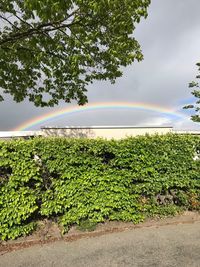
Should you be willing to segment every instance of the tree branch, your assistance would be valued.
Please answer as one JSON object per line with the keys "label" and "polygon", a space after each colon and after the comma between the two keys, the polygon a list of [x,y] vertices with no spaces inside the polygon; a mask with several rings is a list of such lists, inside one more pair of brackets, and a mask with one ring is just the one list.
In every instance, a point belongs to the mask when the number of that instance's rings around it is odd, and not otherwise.
{"label": "tree branch", "polygon": [[[15,42],[20,39],[26,38],[34,35],[38,35],[43,34],[54,31],[64,28],[70,28],[71,26],[79,23],[79,21],[72,22],[67,24],[62,24],[63,22],[68,20],[71,17],[76,14],[80,10],[78,9],[77,9],[68,16],[68,17],[58,21],[48,22],[39,24],[37,27],[33,27],[33,25],[29,24],[19,17],[17,15],[13,14],[16,17],[21,21],[25,23],[31,27],[31,29],[29,29],[23,32],[19,32],[11,35],[5,38],[2,38],[2,40],[0,40],[0,46],[10,42]],[[19,28],[16,29],[20,30]]]}
{"label": "tree branch", "polygon": [[2,18],[4,20],[16,29],[18,30],[20,29],[6,18],[1,15],[0,14],[0,18]]}

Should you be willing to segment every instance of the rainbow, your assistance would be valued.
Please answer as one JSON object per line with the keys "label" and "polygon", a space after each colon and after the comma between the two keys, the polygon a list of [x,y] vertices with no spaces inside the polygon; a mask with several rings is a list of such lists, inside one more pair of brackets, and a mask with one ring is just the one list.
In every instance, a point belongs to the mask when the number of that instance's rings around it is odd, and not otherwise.
{"label": "rainbow", "polygon": [[33,118],[23,123],[14,129],[12,130],[17,131],[19,131],[28,130],[43,123],[54,119],[61,118],[66,115],[75,114],[87,111],[105,110],[110,109],[134,110],[140,110],[159,113],[174,119],[179,119],[184,117],[184,115],[180,113],[173,111],[173,110],[161,107],[161,106],[144,103],[140,103],[120,102],[104,102],[102,103],[97,103],[87,104],[83,106],[79,106],[65,107],[55,111],[46,113],[46,114]]}

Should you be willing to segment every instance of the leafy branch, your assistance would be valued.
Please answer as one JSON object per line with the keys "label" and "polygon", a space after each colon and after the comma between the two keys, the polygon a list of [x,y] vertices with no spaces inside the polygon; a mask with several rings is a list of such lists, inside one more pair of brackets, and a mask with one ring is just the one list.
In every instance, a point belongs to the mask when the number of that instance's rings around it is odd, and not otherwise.
{"label": "leafy branch", "polygon": [[[200,88],[199,90],[200,86],[199,83],[195,81],[194,81],[190,83],[189,84],[189,88],[197,88],[192,91],[192,95],[197,99],[195,104],[190,104],[184,107],[184,109],[193,109],[196,114],[191,116],[191,119],[195,122],[200,122]],[[199,74],[196,77],[196,79],[200,79],[200,63],[197,63]]]}

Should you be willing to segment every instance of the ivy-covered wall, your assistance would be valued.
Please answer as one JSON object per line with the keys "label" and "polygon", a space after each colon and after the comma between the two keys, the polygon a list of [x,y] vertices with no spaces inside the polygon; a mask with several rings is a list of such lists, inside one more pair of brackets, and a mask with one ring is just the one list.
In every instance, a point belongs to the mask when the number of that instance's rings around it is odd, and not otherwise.
{"label": "ivy-covered wall", "polygon": [[0,239],[13,239],[19,236],[28,234],[35,229],[37,221],[46,218],[56,221],[61,227],[67,231],[71,225],[80,223],[86,220],[96,223],[111,220],[131,221],[136,224],[148,216],[174,214],[183,209],[200,210],[200,162],[197,158],[200,148],[200,137],[196,136],[168,134],[161,136],[144,136],[119,140],[102,140],[51,138],[37,138],[30,140],[0,141]]}

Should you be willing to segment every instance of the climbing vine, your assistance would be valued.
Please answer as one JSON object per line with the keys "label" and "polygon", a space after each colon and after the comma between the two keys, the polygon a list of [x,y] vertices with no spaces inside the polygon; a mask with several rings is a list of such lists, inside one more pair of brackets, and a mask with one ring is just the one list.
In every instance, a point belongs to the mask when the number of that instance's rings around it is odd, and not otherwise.
{"label": "climbing vine", "polygon": [[63,231],[67,231],[72,224],[82,225],[85,221],[91,225],[108,220],[130,221],[137,223],[143,220],[148,216],[174,214],[183,209],[200,210],[200,162],[199,158],[200,144],[200,138],[196,136],[170,134],[161,136],[144,136],[111,141],[100,139],[95,140],[83,139],[53,138],[37,138],[29,140],[0,141],[0,239],[14,239],[19,236],[31,233],[37,226],[37,221],[43,219],[52,219],[62,227]]}

